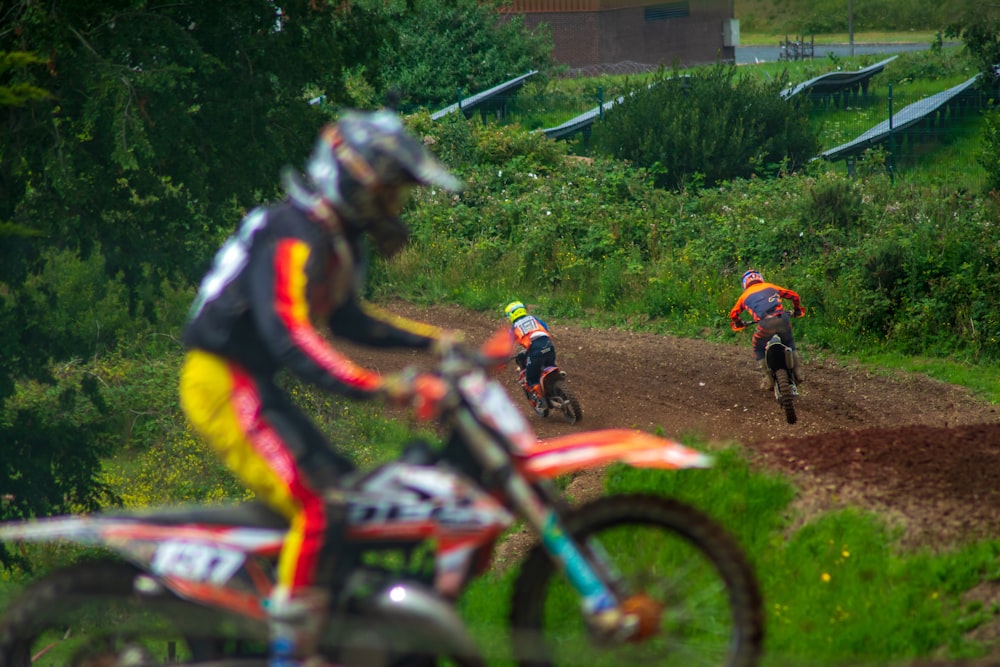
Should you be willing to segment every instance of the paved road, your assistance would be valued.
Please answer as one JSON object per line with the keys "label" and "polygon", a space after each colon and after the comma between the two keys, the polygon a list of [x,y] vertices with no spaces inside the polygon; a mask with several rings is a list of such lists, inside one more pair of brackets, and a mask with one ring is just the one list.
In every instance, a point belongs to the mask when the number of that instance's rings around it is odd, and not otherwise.
{"label": "paved road", "polygon": [[[736,47],[736,64],[750,64],[760,62],[778,62],[781,47],[776,46],[756,46]],[[860,44],[855,43],[853,47],[854,55],[877,54],[893,54],[911,51],[925,50],[930,47],[930,43]],[[814,48],[814,59],[824,59],[831,52],[840,57],[848,57],[851,53],[851,46],[847,44],[829,44],[821,45],[817,44]]]}

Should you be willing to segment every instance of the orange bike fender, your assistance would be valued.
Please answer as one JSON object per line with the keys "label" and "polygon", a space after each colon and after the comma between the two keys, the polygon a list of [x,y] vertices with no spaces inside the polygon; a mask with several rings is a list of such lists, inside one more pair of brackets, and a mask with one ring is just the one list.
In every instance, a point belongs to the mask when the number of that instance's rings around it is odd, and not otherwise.
{"label": "orange bike fender", "polygon": [[672,440],[636,430],[624,429],[608,429],[571,434],[540,441],[535,448],[521,457],[521,467],[530,477],[549,478],[576,471],[620,462],[639,467],[668,469],[705,468],[712,466],[712,459],[709,455]]}

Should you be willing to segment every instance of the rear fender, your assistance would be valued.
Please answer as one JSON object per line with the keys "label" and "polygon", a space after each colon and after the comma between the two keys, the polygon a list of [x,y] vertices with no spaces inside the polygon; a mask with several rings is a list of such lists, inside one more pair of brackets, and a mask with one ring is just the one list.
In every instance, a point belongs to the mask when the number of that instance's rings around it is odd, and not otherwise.
{"label": "rear fender", "polygon": [[671,440],[640,431],[627,429],[607,429],[572,434],[541,441],[531,450],[519,457],[519,466],[526,475],[533,478],[550,478],[615,462],[622,462],[636,467],[670,469],[701,468],[711,467],[712,459],[709,455]]}
{"label": "rear fender", "polygon": [[158,523],[151,514],[151,521],[112,515],[66,515],[26,521],[0,523],[0,543],[19,542],[61,542],[85,545],[102,545],[112,550],[125,553],[125,545],[134,542],[161,544],[172,542],[186,542],[212,544],[227,549],[258,553],[277,552],[283,543],[286,530],[279,528],[216,524],[182,523]]}
{"label": "rear fender", "polygon": [[60,516],[27,521],[13,521],[0,524],[0,543],[25,542],[68,542],[86,545],[98,544],[102,542],[100,535],[101,531],[97,521],[83,516]]}
{"label": "rear fender", "polygon": [[[155,592],[156,586],[163,586],[185,599],[232,608],[251,615],[262,615],[257,599],[269,590],[270,584],[250,554],[273,557],[279,552],[284,540],[285,531],[264,527],[244,527],[235,525],[165,524],[112,515],[90,515],[86,516],[63,516],[0,524],[0,542],[67,543],[103,547],[129,561],[148,574],[147,593]],[[238,575],[242,571],[251,574],[248,585]]]}
{"label": "rear fender", "polygon": [[768,368],[772,371],[780,369],[791,369],[792,350],[781,342],[779,337],[776,334],[768,343],[765,349],[765,357]]}
{"label": "rear fender", "polygon": [[555,366],[549,366],[544,368],[541,375],[540,382],[546,395],[550,392],[550,383],[566,378],[566,372]]}

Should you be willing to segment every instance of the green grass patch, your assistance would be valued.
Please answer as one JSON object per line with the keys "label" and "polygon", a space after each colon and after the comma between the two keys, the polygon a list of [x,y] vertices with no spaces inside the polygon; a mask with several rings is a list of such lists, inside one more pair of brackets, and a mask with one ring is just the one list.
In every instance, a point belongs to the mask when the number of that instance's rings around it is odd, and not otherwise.
{"label": "green grass patch", "polygon": [[[765,600],[767,624],[764,665],[880,664],[932,655],[954,658],[982,656],[986,648],[969,637],[969,631],[996,617],[997,609],[963,596],[981,581],[999,577],[1000,540],[971,544],[942,553],[898,551],[894,532],[875,515],[852,509],[822,515],[793,530],[795,488],[785,479],[752,469],[737,446],[715,452],[718,464],[712,469],[669,472],[614,467],[607,476],[608,493],[646,492],[677,498],[705,511],[736,535],[757,570]],[[471,620],[491,657],[505,657],[505,627],[513,572],[478,580],[462,599],[462,613]],[[567,595],[560,608],[567,628],[573,628],[577,602]],[[659,567],[677,569],[666,554]]]}
{"label": "green grass patch", "polygon": [[1000,368],[997,364],[968,361],[954,359],[914,356],[882,351],[883,352],[859,353],[859,360],[873,368],[891,368],[920,373],[941,381],[965,387],[984,399],[992,403],[1000,403]]}

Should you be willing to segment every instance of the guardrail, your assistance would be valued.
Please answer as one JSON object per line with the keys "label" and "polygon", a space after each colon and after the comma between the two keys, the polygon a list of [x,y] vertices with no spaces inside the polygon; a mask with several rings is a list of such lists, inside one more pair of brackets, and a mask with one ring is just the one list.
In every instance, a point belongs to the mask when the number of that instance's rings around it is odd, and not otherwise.
{"label": "guardrail", "polygon": [[781,96],[786,99],[802,94],[808,93],[813,97],[823,97],[832,98],[836,102],[841,96],[854,95],[859,91],[866,95],[870,79],[883,71],[886,65],[898,57],[894,55],[886,59],[864,68],[854,71],[836,71],[823,74],[781,91]]}
{"label": "guardrail", "polygon": [[978,97],[979,91],[974,86],[981,75],[977,75],[968,80],[951,88],[908,105],[896,113],[891,113],[891,85],[890,89],[890,114],[888,119],[874,126],[853,140],[823,152],[819,157],[831,161],[856,156],[873,146],[889,140],[894,134],[899,134],[923,122],[943,126],[947,119],[957,116],[968,106],[967,101]]}
{"label": "guardrail", "polygon": [[539,70],[532,70],[525,74],[500,84],[482,92],[474,94],[436,112],[431,116],[434,121],[453,113],[462,112],[467,118],[478,109],[482,115],[489,110],[500,111],[502,116],[506,105],[506,94],[519,89],[527,79],[537,74]]}

